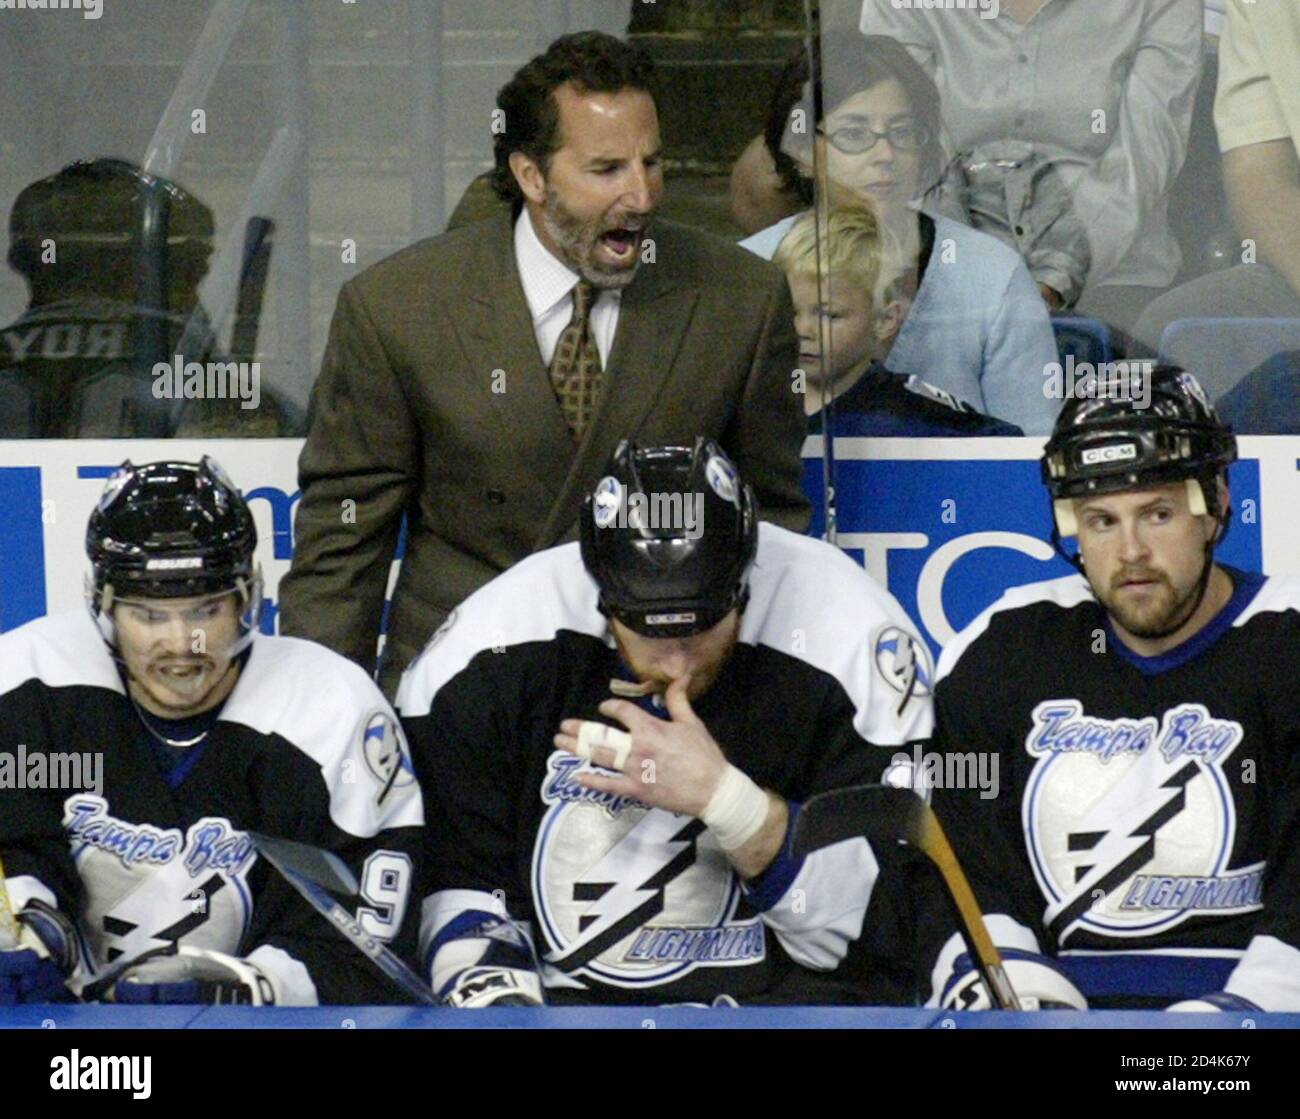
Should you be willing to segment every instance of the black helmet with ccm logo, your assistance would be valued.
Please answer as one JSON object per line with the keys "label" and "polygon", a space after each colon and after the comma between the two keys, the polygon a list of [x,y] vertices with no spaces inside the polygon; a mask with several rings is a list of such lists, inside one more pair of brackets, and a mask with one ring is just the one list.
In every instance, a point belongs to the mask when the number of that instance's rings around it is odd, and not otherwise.
{"label": "black helmet with ccm logo", "polygon": [[732,609],[743,608],[748,594],[748,571],[758,545],[755,503],[751,488],[741,482],[733,464],[714,442],[700,437],[693,447],[640,447],[625,439],[615,450],[599,483],[583,504],[580,527],[581,553],[585,566],[600,588],[600,609],[646,637],[686,637],[713,627]]}
{"label": "black helmet with ccm logo", "polygon": [[1158,366],[1134,375],[1125,388],[1132,390],[1139,376],[1149,378],[1149,391],[1102,394],[1092,398],[1067,400],[1059,416],[1041,462],[1042,476],[1053,501],[1056,526],[1061,536],[1078,535],[1071,500],[1082,496],[1156,487],[1187,479],[1189,502],[1193,514],[1220,513],[1216,489],[1217,475],[1238,458],[1236,440],[1230,427],[1221,421],[1193,375],[1174,366]]}

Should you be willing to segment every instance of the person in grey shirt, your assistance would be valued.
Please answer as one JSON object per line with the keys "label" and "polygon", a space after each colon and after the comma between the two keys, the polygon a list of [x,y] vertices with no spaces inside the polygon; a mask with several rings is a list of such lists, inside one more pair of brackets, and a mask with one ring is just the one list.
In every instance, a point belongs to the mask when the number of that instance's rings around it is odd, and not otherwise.
{"label": "person in grey shirt", "polygon": [[[1174,282],[1182,259],[1167,222],[1167,194],[1185,156],[1195,94],[1202,70],[1202,0],[1003,0],[985,7],[923,7],[908,0],[864,0],[860,23],[862,33],[896,37],[933,76],[940,91],[946,152],[987,174],[1003,169],[1008,180],[1008,211],[1017,210],[1013,193],[1026,185],[1016,172],[1033,165],[1056,173],[1035,180],[1050,207],[1055,186],[1064,186],[1071,212],[1008,214],[1007,239],[1040,243],[1054,225],[1086,230],[1087,273],[1073,280],[1050,268],[1034,276],[1051,307],[1069,305],[1125,329],[1148,302]],[[1063,292],[1052,286],[1053,281],[1075,289]]]}

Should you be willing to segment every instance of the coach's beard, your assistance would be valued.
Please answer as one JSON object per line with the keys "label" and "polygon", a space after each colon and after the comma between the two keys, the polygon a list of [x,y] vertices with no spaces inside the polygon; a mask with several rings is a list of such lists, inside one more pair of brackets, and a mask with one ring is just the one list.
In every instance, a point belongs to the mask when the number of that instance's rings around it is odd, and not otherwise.
{"label": "coach's beard", "polygon": [[[598,289],[621,289],[631,283],[639,267],[643,235],[651,214],[627,214],[585,222],[565,207],[554,189],[548,187],[543,209],[542,220],[547,232],[561,252],[567,265]],[[625,263],[603,264],[597,256],[606,236],[618,231],[627,233],[622,251],[629,255]]]}

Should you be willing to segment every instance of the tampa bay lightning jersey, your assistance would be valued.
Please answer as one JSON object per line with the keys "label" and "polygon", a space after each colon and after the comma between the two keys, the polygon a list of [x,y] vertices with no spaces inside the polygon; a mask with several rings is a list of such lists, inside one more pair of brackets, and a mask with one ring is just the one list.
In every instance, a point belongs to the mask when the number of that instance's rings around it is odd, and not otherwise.
{"label": "tampa bay lightning jersey", "polygon": [[[1047,953],[1095,1006],[1158,1006],[1225,990],[1271,1011],[1300,1011],[1300,676],[1300,579],[1264,577],[1226,568],[1235,588],[1228,605],[1197,634],[1160,657],[1141,657],[1119,641],[1085,579],[1079,575],[1010,590],[944,649],[937,671],[935,757],[993,759],[1000,773],[996,796],[942,785],[956,767],[934,765],[933,805],[970,878],[994,939],[1006,950]],[[937,998],[964,946],[939,934],[930,943],[928,978]],[[953,923],[938,917],[918,927],[951,931]]]}
{"label": "tampa bay lightning jersey", "polygon": [[[849,841],[797,861],[786,848],[757,880],[741,881],[710,830],[698,819],[586,789],[575,780],[590,764],[556,748],[551,740],[565,717],[605,721],[596,708],[611,695],[611,679],[627,678],[576,543],[530,556],[465,601],[403,677],[397,700],[427,803],[432,881],[421,924],[422,953],[436,976],[441,952],[455,953],[457,930],[504,913],[531,933],[548,1001],[651,1003],[710,1000],[723,993],[742,1001],[849,1001],[883,997],[868,990],[880,951],[847,958],[875,927],[865,915],[889,853],[877,858],[864,840]],[[928,653],[899,605],[837,548],[763,523],[736,649],[712,687],[692,705],[732,764],[796,806],[824,789],[878,780],[903,745],[930,735]]]}
{"label": "tampa bay lightning jersey", "polygon": [[377,687],[352,662],[318,645],[293,638],[255,637],[239,677],[183,780],[169,779],[97,628],[85,610],[36,620],[0,637],[0,851],[16,911],[34,897],[57,907],[76,923],[81,959],[72,986],[82,989],[144,952],[177,943],[247,958],[276,979],[287,1003],[361,1003],[401,1001],[381,974],[257,854],[247,830],[332,850],[347,863],[361,884],[361,899],[347,899],[362,927],[401,954],[413,955],[418,917],[410,896],[423,821],[422,801],[399,724]]}

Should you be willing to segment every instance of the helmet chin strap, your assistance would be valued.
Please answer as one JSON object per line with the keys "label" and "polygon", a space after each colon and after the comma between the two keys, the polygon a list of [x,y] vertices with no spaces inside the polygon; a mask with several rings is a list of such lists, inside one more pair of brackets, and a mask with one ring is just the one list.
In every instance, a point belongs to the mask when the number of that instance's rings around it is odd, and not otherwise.
{"label": "helmet chin strap", "polygon": [[1057,554],[1076,569],[1082,575],[1087,576],[1081,556],[1077,553],[1072,553],[1066,550],[1059,527],[1053,515],[1050,543]]}

